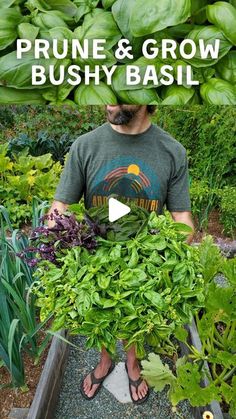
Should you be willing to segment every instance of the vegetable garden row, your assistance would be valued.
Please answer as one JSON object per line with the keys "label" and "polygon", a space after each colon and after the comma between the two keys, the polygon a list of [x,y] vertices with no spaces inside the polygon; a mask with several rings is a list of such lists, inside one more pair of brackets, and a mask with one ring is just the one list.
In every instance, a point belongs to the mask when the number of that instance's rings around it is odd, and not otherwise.
{"label": "vegetable garden row", "polygon": [[[0,201],[8,209],[12,223],[17,226],[30,222],[32,197],[36,196],[44,201],[52,199],[65,158],[70,146],[76,137],[100,125],[106,121],[104,109],[100,107],[88,107],[75,111],[70,108],[14,107],[0,107],[0,125],[2,129],[0,133]],[[163,107],[158,109],[157,114],[153,116],[153,121],[169,132],[186,147],[189,160],[191,203],[197,231],[206,229],[212,209],[218,211],[224,234],[235,237],[236,221],[235,203],[236,197],[234,160],[235,156],[236,114],[235,108],[221,107],[202,107],[196,106],[180,109]]]}
{"label": "vegetable garden row", "polygon": [[[235,395],[236,391],[235,360],[236,338],[235,296],[236,260],[223,258],[210,236],[205,238],[200,246],[188,246],[185,241],[190,227],[173,222],[168,215],[158,216],[154,213],[148,214],[135,206],[125,219],[114,224],[108,223],[107,208],[94,208],[85,215],[82,206],[73,205],[64,217],[55,214],[55,227],[48,229],[40,225],[33,230],[31,242],[16,230],[12,230],[12,240],[8,241],[4,233],[7,217],[6,211],[2,208],[1,212],[2,226],[1,251],[1,297],[4,308],[4,316],[1,320],[1,352],[2,362],[10,371],[15,386],[24,386],[24,367],[21,353],[26,350],[37,359],[49,339],[48,334],[41,345],[37,347],[37,335],[42,326],[54,315],[50,329],[52,334],[62,328],[68,329],[71,334],[81,334],[87,337],[87,348],[95,347],[100,350],[103,345],[114,355],[116,339],[126,339],[128,348],[133,343],[141,360],[146,357],[145,342],[156,354],[149,355],[149,360],[142,363],[144,376],[157,392],[169,384],[169,397],[173,406],[177,406],[179,401],[186,399],[194,406],[205,406],[213,400],[219,400],[232,418],[236,417]],[[198,332],[202,341],[201,352],[187,343],[187,333],[183,325],[191,322],[193,315],[196,320]],[[162,365],[159,354],[165,354],[177,360],[174,373],[166,365]],[[190,355],[180,358],[178,340],[185,342],[189,347]],[[215,278],[217,274],[224,274],[224,286],[217,284]],[[201,380],[206,374],[210,384],[205,388],[201,388]],[[210,364],[211,377],[205,370],[205,360]],[[36,319],[40,308],[40,325]]]}
{"label": "vegetable garden row", "polygon": [[[50,231],[44,227],[39,219],[47,209],[54,192],[69,147],[76,136],[104,122],[104,110],[99,108],[80,112],[64,109],[24,107],[24,112],[11,108],[0,110],[0,178],[1,221],[0,260],[0,298],[2,310],[0,316],[0,351],[1,367],[8,368],[13,386],[26,390],[24,354],[29,354],[37,363],[54,332],[65,327],[72,333],[86,335],[88,348],[105,346],[114,355],[116,338],[126,339],[129,345],[135,343],[140,358],[147,358],[143,363],[143,375],[158,393],[167,384],[171,403],[175,408],[181,400],[188,399],[193,406],[204,406],[217,399],[225,412],[236,419],[236,378],[235,374],[236,354],[236,282],[236,259],[225,259],[210,237],[205,238],[199,247],[186,245],[187,227],[171,221],[169,214],[159,217],[134,207],[124,221],[108,224],[106,208],[93,209],[85,214],[83,203],[71,206],[65,218],[55,215],[56,227]],[[225,232],[234,237],[235,223],[233,146],[235,139],[235,109],[211,108],[161,109],[153,119],[183,143],[189,153],[191,190],[194,213],[197,217],[199,227],[206,225],[210,210],[217,207],[220,211]],[[194,317],[202,343],[202,350],[197,349],[189,343],[184,325],[191,322]],[[174,360],[174,370],[162,364],[159,354],[166,354]],[[181,358],[178,341],[186,342],[190,354]],[[17,228],[26,226],[33,231],[31,238]],[[200,384],[203,377],[208,379],[209,385],[203,389]],[[146,353],[146,342],[151,348],[155,355]],[[211,376],[205,368],[205,361],[209,363]],[[52,330],[48,335],[44,330],[49,324]]]}

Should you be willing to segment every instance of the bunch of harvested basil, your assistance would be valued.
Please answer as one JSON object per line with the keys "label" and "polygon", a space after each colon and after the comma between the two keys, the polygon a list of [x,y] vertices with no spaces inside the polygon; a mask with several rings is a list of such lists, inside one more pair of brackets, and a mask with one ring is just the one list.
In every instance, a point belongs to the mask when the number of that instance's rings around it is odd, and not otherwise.
{"label": "bunch of harvested basil", "polygon": [[[235,0],[224,1],[204,0],[146,0],[143,6],[143,0],[47,0],[0,0],[0,104],[17,103],[44,103],[59,104],[66,103],[74,105],[130,103],[135,104],[162,104],[179,105],[201,103],[218,105],[229,104],[236,104],[235,79],[236,69],[236,56],[234,47],[236,43],[236,7]],[[175,68],[174,74],[175,82],[170,86],[159,85],[154,87],[150,82],[145,86],[141,83],[131,87],[124,84],[124,71],[128,63],[140,67],[141,75],[144,67],[150,63],[142,57],[142,46],[144,41],[151,38],[157,41],[160,47],[162,39],[174,39],[178,45],[185,39],[193,40],[197,46],[196,55],[190,59],[182,59],[180,55],[177,59],[168,58],[168,64]],[[19,60],[16,56],[16,38],[27,39],[33,43],[36,38],[49,40],[56,39],[63,45],[63,40],[78,39],[82,44],[84,40],[106,39],[105,60],[96,60],[92,56],[87,59],[78,58],[74,60],[69,57],[60,60],[55,58],[37,60],[30,52]],[[54,86],[48,81],[42,85],[32,86],[31,67],[35,64],[40,64],[46,67],[46,76],[48,76],[50,66],[54,66],[56,80],[58,77],[60,64],[64,66],[66,72],[71,65],[79,65],[81,69],[81,81],[77,87],[70,86],[66,80],[59,85]],[[92,67],[103,64],[109,69],[112,65],[118,65],[111,86],[106,83],[104,71],[100,72],[100,84],[96,86],[92,80],[89,86],[84,83],[84,71],[86,64]],[[200,86],[178,85],[177,66],[191,65],[194,79],[200,81]],[[114,56],[118,41],[123,38],[128,39],[131,43],[134,56],[133,60],[119,60]],[[217,59],[209,58],[203,59],[200,55],[199,40],[213,46],[215,39],[221,40]],[[159,57],[154,62],[157,72],[163,62]],[[33,89],[32,98],[29,89]]]}
{"label": "bunch of harvested basil", "polygon": [[[160,351],[171,353],[176,350],[170,339],[172,335],[179,335],[182,325],[191,321],[193,313],[204,304],[202,270],[199,260],[198,249],[186,244],[186,236],[191,230],[188,226],[174,222],[166,216],[157,216],[155,212],[148,215],[141,209],[137,208],[116,223],[109,224],[103,208],[90,210],[89,219],[90,229],[97,232],[96,239],[97,247],[92,250],[85,247],[83,243],[70,249],[67,242],[63,250],[58,245],[55,262],[43,259],[38,265],[35,275],[37,279],[34,287],[42,321],[52,312],[54,317],[52,330],[56,331],[62,328],[68,329],[71,334],[81,334],[87,337],[87,347],[101,349],[104,345],[110,353],[114,355],[117,338],[127,340],[127,346],[135,344],[139,357],[144,356],[144,347],[145,341]],[[76,205],[72,208],[76,212]]]}

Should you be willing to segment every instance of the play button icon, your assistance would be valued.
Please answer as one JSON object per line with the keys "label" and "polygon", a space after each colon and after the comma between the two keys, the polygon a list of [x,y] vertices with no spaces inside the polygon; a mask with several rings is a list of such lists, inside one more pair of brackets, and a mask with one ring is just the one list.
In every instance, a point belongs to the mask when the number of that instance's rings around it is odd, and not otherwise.
{"label": "play button icon", "polygon": [[108,202],[109,204],[109,220],[110,222],[114,222],[126,215],[131,211],[130,207],[120,202],[114,198],[109,198]]}

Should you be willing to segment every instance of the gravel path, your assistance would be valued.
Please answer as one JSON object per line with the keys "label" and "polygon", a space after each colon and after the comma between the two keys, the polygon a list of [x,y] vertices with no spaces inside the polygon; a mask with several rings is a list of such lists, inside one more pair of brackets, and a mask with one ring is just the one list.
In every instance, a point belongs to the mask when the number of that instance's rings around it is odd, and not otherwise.
{"label": "gravel path", "polygon": [[[181,403],[177,413],[173,413],[165,390],[158,394],[158,395],[152,391],[148,400],[145,404],[139,406],[135,406],[131,403],[123,404],[117,401],[113,395],[103,387],[94,400],[90,401],[86,401],[80,394],[79,387],[81,377],[90,371],[96,364],[99,358],[97,351],[93,350],[86,351],[85,346],[85,339],[78,336],[73,341],[80,349],[75,349],[71,347],[63,381],[59,399],[55,414],[54,419],[143,419],[194,419],[189,405],[186,401]],[[119,361],[124,361],[125,359],[121,344],[118,343],[118,351]]]}

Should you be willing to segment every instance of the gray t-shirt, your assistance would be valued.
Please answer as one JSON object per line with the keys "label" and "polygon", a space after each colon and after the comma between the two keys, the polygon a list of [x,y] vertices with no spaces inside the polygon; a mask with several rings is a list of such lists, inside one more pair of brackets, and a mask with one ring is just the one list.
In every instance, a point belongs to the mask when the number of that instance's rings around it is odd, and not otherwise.
{"label": "gray t-shirt", "polygon": [[144,133],[133,135],[121,134],[114,130],[108,122],[96,129],[79,137],[72,145],[54,197],[57,200],[69,204],[78,202],[84,194],[86,208],[93,206],[100,206],[106,203],[109,196],[115,196],[127,202],[134,201],[140,206],[150,211],[156,211],[160,214],[165,204],[169,211],[190,211],[189,183],[187,157],[185,148],[168,134],[153,123]]}

